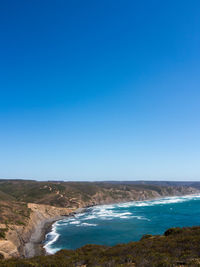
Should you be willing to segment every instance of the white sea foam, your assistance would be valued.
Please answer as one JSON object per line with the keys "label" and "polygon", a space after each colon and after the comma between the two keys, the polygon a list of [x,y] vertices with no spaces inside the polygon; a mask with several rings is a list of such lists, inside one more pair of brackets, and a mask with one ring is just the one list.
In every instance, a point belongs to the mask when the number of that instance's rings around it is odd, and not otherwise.
{"label": "white sea foam", "polygon": [[82,219],[83,220],[91,220],[96,218],[96,216],[92,214],[92,215],[87,216]]}
{"label": "white sea foam", "polygon": [[69,222],[64,223],[60,224],[61,226],[65,226],[69,225]]}
{"label": "white sea foam", "polygon": [[[188,195],[184,196],[181,196],[167,197],[159,199],[151,200],[139,201],[135,201],[124,203],[112,205],[100,205],[95,207],[91,209],[91,213],[87,216],[81,219],[84,220],[100,219],[105,220],[111,220],[115,218],[124,219],[135,218],[141,220],[149,220],[148,218],[140,216],[136,216],[132,213],[130,211],[126,211],[125,209],[131,207],[145,207],[150,206],[161,205],[179,203],[185,202],[194,199],[199,199],[200,195]],[[118,209],[121,208],[123,209]]]}
{"label": "white sea foam", "polygon": [[83,223],[79,225],[77,226],[97,226],[97,224]]}
{"label": "white sea foam", "polygon": [[71,221],[73,222],[69,222],[69,224],[80,224],[80,221]]}
{"label": "white sea foam", "polygon": [[52,231],[46,235],[46,239],[47,237],[49,240],[44,246],[45,249],[48,254],[53,254],[59,250],[59,248],[51,248],[51,245],[56,242],[60,235],[57,233],[56,228],[58,224],[58,222],[57,222],[53,224],[52,227]]}
{"label": "white sea foam", "polygon": [[77,213],[75,216],[77,218],[82,217],[86,214],[84,213]]}
{"label": "white sea foam", "polygon": [[200,197],[200,195],[188,195],[184,196],[181,196],[167,197],[159,199],[151,200],[140,201],[136,201],[119,204],[116,205],[117,207],[122,208],[137,207],[144,207],[148,206],[161,205],[177,203],[185,202],[194,199],[192,200],[199,199]]}
{"label": "white sea foam", "polygon": [[91,214],[82,219],[85,220],[90,220],[95,219],[108,220],[112,220],[113,218],[126,219],[132,218],[131,217],[132,213],[124,210],[120,211],[114,210],[114,205],[110,206],[109,204],[108,207],[105,205],[103,206],[98,206],[92,209]]}

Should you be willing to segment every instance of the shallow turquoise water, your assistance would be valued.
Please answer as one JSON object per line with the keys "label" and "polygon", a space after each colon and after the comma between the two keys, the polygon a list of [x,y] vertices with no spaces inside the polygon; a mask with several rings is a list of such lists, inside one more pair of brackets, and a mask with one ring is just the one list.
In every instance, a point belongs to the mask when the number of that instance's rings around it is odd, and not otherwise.
{"label": "shallow turquoise water", "polygon": [[149,201],[132,202],[121,204],[96,206],[88,209],[88,212],[76,215],[76,216],[56,222],[53,226],[51,232],[47,234],[44,247],[48,253],[54,253],[62,248],[73,249],[80,247],[86,244],[96,244],[113,245],[126,242],[139,240],[144,234],[162,234],[167,229],[171,227],[200,225],[200,195],[194,196],[172,197]]}

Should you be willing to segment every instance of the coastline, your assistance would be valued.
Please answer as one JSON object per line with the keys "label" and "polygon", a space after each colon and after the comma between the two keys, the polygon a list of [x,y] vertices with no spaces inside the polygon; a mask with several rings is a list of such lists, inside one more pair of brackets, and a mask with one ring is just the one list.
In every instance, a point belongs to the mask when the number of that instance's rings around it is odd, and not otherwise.
{"label": "coastline", "polygon": [[[81,208],[79,208],[68,215],[66,216],[60,216],[59,218],[55,218],[47,220],[41,225],[39,226],[39,230],[37,227],[37,234],[33,233],[30,240],[28,247],[29,254],[24,257],[32,257],[42,255],[48,255],[44,247],[44,241],[47,234],[51,232],[52,228],[52,225],[56,222],[63,219],[68,218],[77,214],[84,212],[86,212],[88,208],[101,205],[110,205],[122,203],[123,204],[128,202],[126,201],[127,202],[116,202],[108,204],[109,203],[88,206]],[[195,194],[191,194],[187,195],[168,196],[156,198],[151,198],[143,200],[137,200],[127,201],[129,202],[149,201],[156,200],[164,199],[166,198],[183,197],[197,195]],[[38,235],[38,233],[39,232],[42,234]]]}
{"label": "coastline", "polygon": [[24,257],[26,258],[30,258],[35,256],[44,255],[46,254],[42,244],[44,240],[46,235],[50,230],[54,222],[65,218],[65,216],[61,217],[51,218],[53,219],[47,219],[43,221],[40,222],[35,230],[31,235],[29,242],[26,243],[24,247]]}
{"label": "coastline", "polygon": [[63,216],[60,216],[52,218],[46,219],[40,222],[37,226],[35,230],[31,235],[29,242],[26,243],[24,247],[24,257],[26,258],[30,258],[36,256],[45,255],[47,254],[44,248],[44,241],[46,236],[50,231],[51,233],[52,226],[54,223],[58,221],[75,215],[76,214],[84,212],[87,208],[88,207],[84,208],[79,208],[76,210],[67,215]]}

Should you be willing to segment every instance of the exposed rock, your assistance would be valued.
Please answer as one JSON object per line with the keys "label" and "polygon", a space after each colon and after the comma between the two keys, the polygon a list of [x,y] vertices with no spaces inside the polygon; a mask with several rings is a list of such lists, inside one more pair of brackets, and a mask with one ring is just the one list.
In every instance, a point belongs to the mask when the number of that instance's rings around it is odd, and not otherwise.
{"label": "exposed rock", "polygon": [[74,209],[62,208],[54,207],[52,206],[29,203],[28,207],[32,210],[28,224],[26,226],[8,225],[9,229],[6,235],[6,240],[0,240],[0,251],[4,256],[5,258],[22,256],[23,257],[30,257],[34,255],[34,242],[39,242],[45,224],[49,222],[49,223],[60,219],[74,211]]}
{"label": "exposed rock", "polygon": [[3,258],[15,257],[19,257],[20,255],[16,245],[11,241],[7,240],[1,240],[0,243],[0,254],[1,254],[5,257]]}

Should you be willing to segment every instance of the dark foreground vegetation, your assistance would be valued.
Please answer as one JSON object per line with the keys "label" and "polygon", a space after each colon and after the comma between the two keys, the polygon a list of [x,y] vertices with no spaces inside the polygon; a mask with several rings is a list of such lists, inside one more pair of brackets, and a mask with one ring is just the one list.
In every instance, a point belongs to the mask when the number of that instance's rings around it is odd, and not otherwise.
{"label": "dark foreground vegetation", "polygon": [[189,228],[173,228],[166,231],[163,236],[157,236],[145,235],[139,242],[131,242],[127,244],[121,244],[111,247],[96,245],[87,245],[76,250],[62,250],[53,255],[36,257],[29,259],[20,259],[0,260],[0,267],[57,267],[76,267],[80,266],[85,267],[105,267],[142,266],[146,267],[157,266],[200,266],[200,227],[191,227]]}

